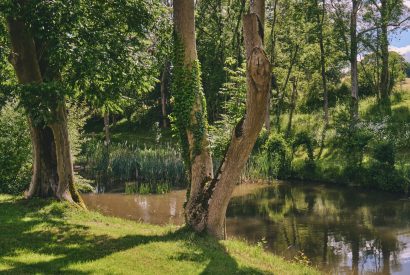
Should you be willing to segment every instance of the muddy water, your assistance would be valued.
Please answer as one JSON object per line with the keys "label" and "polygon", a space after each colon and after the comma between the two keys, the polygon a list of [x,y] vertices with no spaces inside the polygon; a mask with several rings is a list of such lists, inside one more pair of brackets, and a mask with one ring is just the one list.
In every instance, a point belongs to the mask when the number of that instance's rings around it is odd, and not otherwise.
{"label": "muddy water", "polygon": [[[295,257],[307,259],[314,265],[331,274],[410,274],[410,199],[379,192],[364,192],[353,189],[328,187],[321,185],[306,185],[282,183],[270,186],[252,185],[243,185],[235,190],[235,196],[231,201],[227,213],[227,231],[228,235],[262,245],[268,250],[290,259]],[[178,225],[183,223],[182,205],[185,199],[185,191],[174,191],[165,195],[134,196],[117,194],[83,195],[84,199],[88,207],[109,215],[158,224],[174,223]]]}

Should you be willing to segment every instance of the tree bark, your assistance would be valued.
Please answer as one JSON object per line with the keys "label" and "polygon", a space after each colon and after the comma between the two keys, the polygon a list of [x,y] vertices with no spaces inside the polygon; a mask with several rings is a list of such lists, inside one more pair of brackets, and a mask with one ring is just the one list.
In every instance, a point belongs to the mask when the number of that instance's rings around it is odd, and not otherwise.
{"label": "tree bark", "polygon": [[246,114],[243,119],[239,122],[232,133],[231,140],[224,158],[218,171],[215,178],[202,183],[200,192],[193,202],[191,211],[187,213],[187,223],[197,231],[206,231],[212,235],[221,239],[226,237],[225,226],[225,220],[226,210],[235,186],[239,180],[242,170],[248,159],[260,131],[263,125],[266,112],[267,97],[270,91],[271,79],[271,66],[262,46],[263,45],[261,33],[263,33],[263,28],[257,15],[253,13],[244,16],[244,37],[247,61],[247,91]]}
{"label": "tree bark", "polygon": [[[30,198],[35,196],[44,197],[54,197],[62,201],[68,201],[79,205],[85,207],[74,186],[74,176],[67,130],[66,113],[63,104],[58,105],[57,110],[51,110],[55,119],[53,123],[49,124],[38,125],[34,123],[32,118],[29,118],[30,131],[31,135],[33,151],[33,173],[31,182],[29,188],[25,193],[25,198]],[[8,26],[11,44],[12,44],[12,52],[9,59],[13,66],[20,84],[43,84],[43,78],[36,52],[36,45],[33,38],[21,17],[17,16],[8,18]],[[21,5],[25,5],[22,1]]]}
{"label": "tree bark", "polygon": [[[250,10],[251,13],[254,13],[258,16],[259,22],[261,26],[265,26],[265,0],[261,0],[257,1],[251,1]],[[270,131],[270,93],[269,93],[267,98],[267,102],[266,107],[267,109],[264,122],[265,128],[269,133]],[[264,27],[261,28],[262,33],[260,33],[260,34],[262,38],[262,44],[264,39],[265,34],[263,33],[264,29]]]}

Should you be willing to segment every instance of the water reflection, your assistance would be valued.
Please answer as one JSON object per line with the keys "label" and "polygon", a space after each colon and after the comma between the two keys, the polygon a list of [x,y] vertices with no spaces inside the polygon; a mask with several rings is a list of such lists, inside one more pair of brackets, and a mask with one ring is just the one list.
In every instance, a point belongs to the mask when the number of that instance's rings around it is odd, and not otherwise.
{"label": "water reflection", "polygon": [[[250,242],[260,242],[270,251],[291,259],[303,252],[313,264],[330,273],[339,274],[410,274],[410,201],[390,194],[375,192],[360,192],[354,189],[327,187],[319,185],[281,184],[269,187],[248,185],[237,189],[228,209],[227,216],[227,235],[245,239]],[[182,206],[185,199],[185,191],[174,191],[166,195],[130,196],[116,194],[84,195],[85,203],[92,209],[97,209],[107,214],[158,224],[170,223],[183,224]]]}
{"label": "water reflection", "polygon": [[301,250],[316,265],[328,272],[338,274],[410,274],[409,248],[410,240],[410,202],[390,194],[369,192],[359,192],[353,189],[331,188],[319,185],[297,185],[281,184],[281,185],[264,189],[253,194],[233,199],[228,210],[228,234],[242,237],[254,242],[265,239],[267,249],[287,258],[294,258]]}

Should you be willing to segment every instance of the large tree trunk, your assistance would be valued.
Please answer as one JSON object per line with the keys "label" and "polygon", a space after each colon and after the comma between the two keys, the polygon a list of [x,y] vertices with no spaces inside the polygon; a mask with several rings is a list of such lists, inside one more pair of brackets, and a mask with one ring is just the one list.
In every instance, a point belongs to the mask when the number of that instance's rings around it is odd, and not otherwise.
{"label": "large tree trunk", "polygon": [[58,185],[57,160],[56,157],[52,130],[48,127],[36,127],[30,119],[29,121],[33,152],[33,171],[32,180],[28,190],[26,191],[25,196],[28,198],[36,196],[37,197],[49,197],[57,193]]}
{"label": "large tree trunk", "polygon": [[[55,109],[51,111],[54,119],[52,124],[48,124],[44,123],[40,126],[38,122],[34,123],[34,118],[29,118],[30,129],[33,149],[33,174],[29,189],[24,193],[28,199],[34,196],[47,197],[54,197],[60,200],[79,204],[84,207],[84,205],[74,186],[74,176],[67,130],[66,113],[64,107],[64,102]],[[12,50],[10,57],[10,61],[14,67],[18,80],[20,84],[42,84],[43,80],[36,52],[36,45],[23,20],[17,16],[13,18],[8,18],[8,25]]]}
{"label": "large tree trunk", "polygon": [[[175,48],[174,53],[175,57],[174,64],[174,81],[173,85],[175,101],[175,111],[177,119],[179,122],[179,129],[187,165],[189,172],[190,183],[189,196],[185,209],[188,216],[193,211],[194,203],[201,192],[201,188],[204,183],[213,177],[213,166],[207,132],[206,109],[204,97],[202,90],[199,69],[199,63],[196,50],[195,29],[194,4],[194,0],[174,0],[174,18]],[[189,102],[188,99],[193,97],[193,102]]]}
{"label": "large tree trunk", "polygon": [[352,121],[358,121],[358,70],[357,57],[358,53],[357,38],[357,16],[360,3],[360,0],[352,0],[352,5],[351,18],[350,27],[351,49],[350,53],[351,73],[351,115]]}
{"label": "large tree trunk", "polygon": [[266,112],[267,97],[270,91],[271,77],[271,65],[262,47],[263,43],[263,28],[261,21],[255,13],[252,13],[244,16],[244,37],[247,61],[247,91],[246,114],[242,120],[238,123],[233,132],[229,146],[219,169],[215,177],[211,180],[203,182],[200,187],[200,191],[196,197],[190,198],[191,202],[191,208],[186,212],[187,223],[197,231],[205,231],[219,238],[225,238],[225,220],[226,210],[235,186],[239,180],[242,170],[248,159],[260,131],[263,125]]}
{"label": "large tree trunk", "polygon": [[[261,25],[265,26],[265,0],[261,0],[259,1],[251,1],[250,10],[251,13],[255,13],[257,15]],[[265,120],[264,122],[265,128],[269,133],[271,124],[270,123],[270,93],[269,93],[267,98],[267,102],[266,106],[267,110],[265,116]],[[262,37],[262,44],[264,39],[265,34],[263,33],[259,33]],[[263,32],[264,32],[264,28],[263,26],[262,31]]]}

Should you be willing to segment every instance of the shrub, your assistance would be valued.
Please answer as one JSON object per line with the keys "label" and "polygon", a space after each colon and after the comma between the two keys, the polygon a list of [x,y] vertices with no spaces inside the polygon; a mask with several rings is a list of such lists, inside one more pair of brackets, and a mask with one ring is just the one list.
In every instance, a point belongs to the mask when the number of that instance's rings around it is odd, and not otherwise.
{"label": "shrub", "polygon": [[289,175],[291,164],[291,150],[290,146],[282,134],[271,134],[262,148],[263,150],[263,154],[266,154],[266,159],[268,162],[269,171],[269,175],[273,176],[273,177],[282,179],[283,178],[287,178]]}
{"label": "shrub", "polygon": [[27,120],[22,111],[18,108],[16,102],[10,102],[3,107],[0,112],[0,192],[16,194],[21,193],[28,185],[30,181],[31,169],[31,150],[30,135]]}

